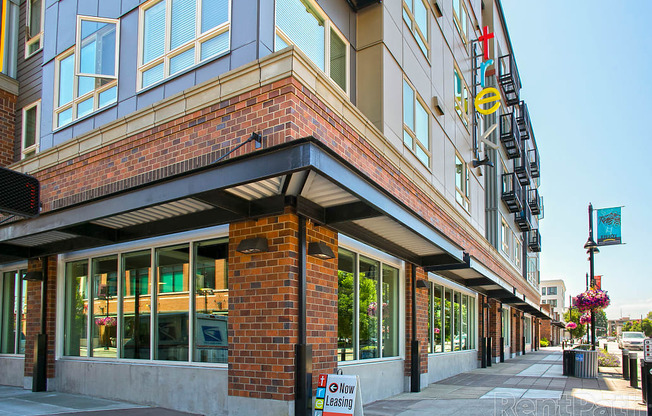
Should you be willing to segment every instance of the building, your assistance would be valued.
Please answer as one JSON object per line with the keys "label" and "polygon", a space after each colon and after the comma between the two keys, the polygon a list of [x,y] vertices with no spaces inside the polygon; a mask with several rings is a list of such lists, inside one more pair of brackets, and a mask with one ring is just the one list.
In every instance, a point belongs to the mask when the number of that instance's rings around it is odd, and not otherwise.
{"label": "building", "polygon": [[553,280],[543,280],[540,282],[541,288],[541,304],[551,304],[553,312],[557,312],[562,316],[567,310],[565,305],[566,293],[566,289],[564,281],[561,279],[557,279]]}
{"label": "building", "polygon": [[208,414],[308,414],[318,374],[340,371],[360,376],[364,403],[423,388],[434,381],[537,348],[540,323],[551,318],[540,306],[539,267],[540,237],[539,155],[500,1],[406,1],[284,0],[257,2],[218,0],[50,0],[4,1],[9,23],[4,34],[2,165],[40,180],[41,214],[31,219],[5,214],[0,220],[1,323],[0,383],[86,394]]}

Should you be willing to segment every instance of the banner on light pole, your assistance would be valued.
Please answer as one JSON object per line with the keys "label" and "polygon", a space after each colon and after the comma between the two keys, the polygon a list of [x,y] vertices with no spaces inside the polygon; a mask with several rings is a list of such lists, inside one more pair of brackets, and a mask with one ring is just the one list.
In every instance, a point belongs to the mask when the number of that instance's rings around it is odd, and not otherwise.
{"label": "banner on light pole", "polygon": [[612,208],[597,209],[597,245],[600,246],[622,244],[621,223],[621,207],[615,207]]}

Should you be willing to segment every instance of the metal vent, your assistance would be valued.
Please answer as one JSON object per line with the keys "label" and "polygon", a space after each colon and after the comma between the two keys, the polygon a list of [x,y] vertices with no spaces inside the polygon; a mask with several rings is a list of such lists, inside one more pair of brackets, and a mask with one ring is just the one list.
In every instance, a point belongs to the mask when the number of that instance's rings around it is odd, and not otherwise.
{"label": "metal vent", "polygon": [[33,217],[39,214],[40,206],[39,198],[40,196],[40,184],[36,178],[5,168],[0,168],[0,212],[13,214],[28,217]]}
{"label": "metal vent", "polygon": [[142,224],[155,221],[212,209],[213,207],[210,205],[191,198],[180,200],[156,206],[146,208],[94,221],[91,223],[117,229]]}
{"label": "metal vent", "polygon": [[264,198],[280,194],[283,182],[283,176],[267,179],[227,189],[227,191],[237,196],[250,201]]}
{"label": "metal vent", "polygon": [[51,231],[45,233],[37,234],[13,240],[10,241],[10,243],[15,245],[27,247],[33,247],[65,240],[77,237],[76,235],[66,233],[57,231]]}

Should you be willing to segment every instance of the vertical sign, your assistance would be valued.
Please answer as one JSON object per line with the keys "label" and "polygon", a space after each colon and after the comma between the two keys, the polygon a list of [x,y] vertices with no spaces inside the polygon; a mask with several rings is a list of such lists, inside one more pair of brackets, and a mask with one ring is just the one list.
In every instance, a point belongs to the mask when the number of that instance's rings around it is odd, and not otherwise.
{"label": "vertical sign", "polygon": [[621,244],[621,207],[615,207],[613,208],[597,209],[597,242],[598,246]]}
{"label": "vertical sign", "polygon": [[601,290],[601,275],[598,275],[594,276],[594,287],[599,290]]}

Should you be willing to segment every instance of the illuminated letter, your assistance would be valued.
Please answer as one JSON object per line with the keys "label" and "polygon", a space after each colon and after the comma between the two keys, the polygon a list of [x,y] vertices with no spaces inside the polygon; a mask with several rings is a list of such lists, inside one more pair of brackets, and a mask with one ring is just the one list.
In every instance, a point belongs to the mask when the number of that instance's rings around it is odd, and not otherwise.
{"label": "illuminated letter", "polygon": [[486,68],[489,66],[493,65],[494,62],[492,59],[485,61],[484,60],[481,64],[480,70],[481,86],[483,88],[485,88],[485,76]]}
{"label": "illuminated letter", "polygon": [[488,40],[494,38],[494,32],[488,33],[488,26],[483,27],[483,35],[481,35],[478,39],[478,41],[482,42],[483,52],[483,58],[485,61],[489,59],[488,50]]}
{"label": "illuminated letter", "polygon": [[[475,107],[478,112],[485,115],[488,115],[498,110],[500,106],[500,99],[501,99],[499,91],[495,87],[490,87],[482,90],[475,99]],[[483,109],[480,104],[483,104],[492,102],[497,101],[494,105],[487,109]],[[494,93],[496,95],[483,98],[486,94]]]}

